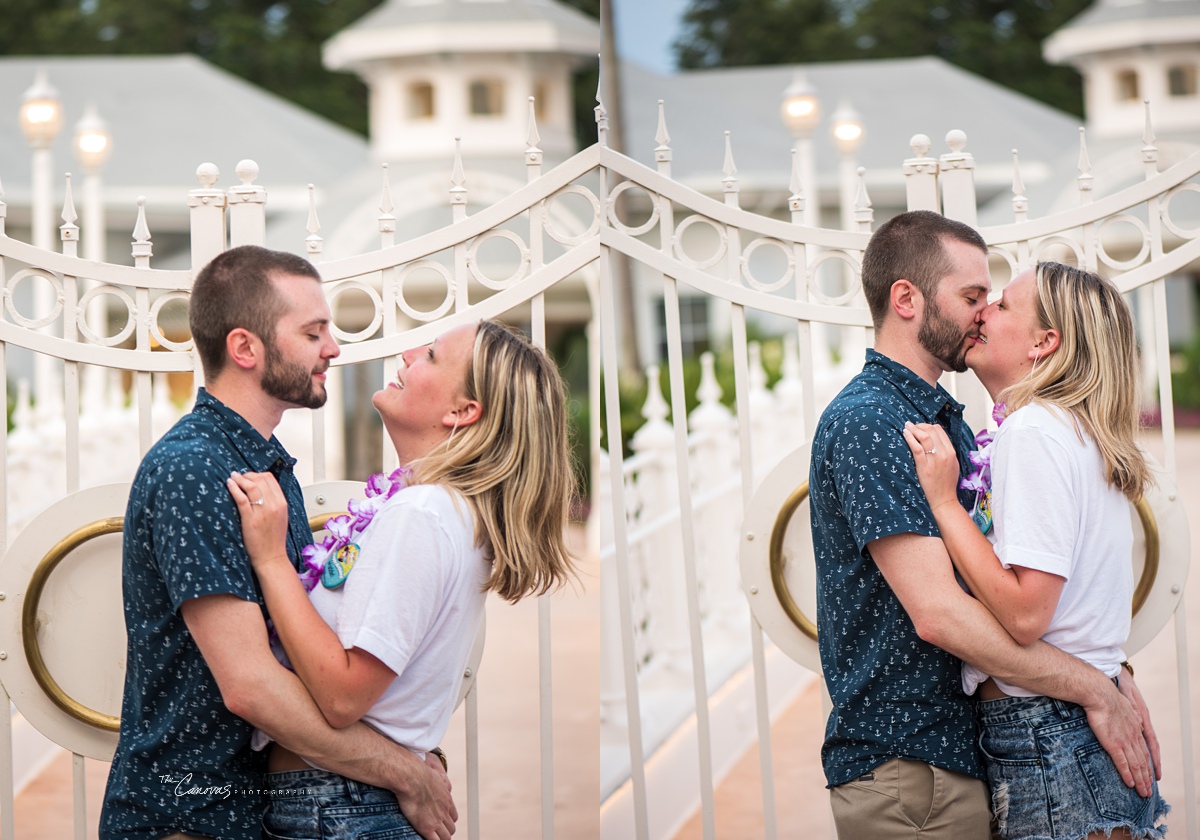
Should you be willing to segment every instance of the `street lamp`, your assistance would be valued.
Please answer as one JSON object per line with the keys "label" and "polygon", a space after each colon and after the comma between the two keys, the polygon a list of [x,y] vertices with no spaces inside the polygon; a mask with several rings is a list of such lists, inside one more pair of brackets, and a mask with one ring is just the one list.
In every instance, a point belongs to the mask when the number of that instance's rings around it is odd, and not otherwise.
{"label": "street lamp", "polygon": [[792,82],[784,92],[781,107],[782,120],[795,140],[798,158],[800,179],[805,198],[803,216],[805,225],[815,227],[819,222],[819,198],[816,186],[816,172],[812,138],[813,132],[820,120],[820,101],[815,89],[808,81],[802,72],[797,72]]}
{"label": "street lamp", "polygon": [[842,102],[832,117],[831,133],[840,156],[839,177],[840,203],[842,226],[844,230],[853,230],[855,225],[854,214],[854,204],[856,193],[857,161],[856,156],[863,140],[864,130],[860,116],[848,103]]}
{"label": "street lamp", "polygon": [[[31,179],[31,239],[34,246],[48,251],[53,249],[54,234],[53,181],[53,160],[50,148],[62,125],[62,109],[57,90],[49,84],[45,70],[39,70],[31,87],[25,92],[19,114],[21,127],[33,151]],[[34,377],[39,414],[49,420],[61,398],[57,400],[56,378],[52,359],[44,353],[37,353],[34,360]],[[48,282],[40,282],[33,288],[34,318],[43,317],[54,308],[53,291]],[[52,326],[46,325],[40,332],[53,333]]]}
{"label": "street lamp", "polygon": [[34,246],[50,250],[53,245],[53,165],[50,147],[62,125],[62,109],[57,90],[50,85],[44,70],[39,70],[32,86],[25,92],[19,115],[21,127],[33,151],[32,188],[32,238]]}
{"label": "street lamp", "polygon": [[100,172],[111,153],[111,135],[93,105],[89,104],[82,119],[76,125],[74,143],[75,155],[85,173],[83,188],[84,258],[101,263],[105,258],[106,231]]}

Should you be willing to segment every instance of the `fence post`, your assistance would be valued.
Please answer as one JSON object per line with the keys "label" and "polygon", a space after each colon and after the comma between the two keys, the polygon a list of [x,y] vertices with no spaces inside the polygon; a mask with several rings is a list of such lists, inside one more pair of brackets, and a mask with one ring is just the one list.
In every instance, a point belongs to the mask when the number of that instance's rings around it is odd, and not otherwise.
{"label": "fence post", "polygon": [[741,513],[736,487],[728,497],[724,492],[715,497],[711,496],[712,490],[728,485],[738,474],[737,422],[732,413],[721,401],[722,391],[715,374],[714,356],[710,351],[701,355],[701,381],[696,393],[699,403],[689,416],[689,425],[696,441],[693,459],[694,478],[705,506],[695,511],[698,531],[697,544],[699,559],[697,574],[703,596],[702,613],[731,630],[744,613],[745,599],[741,592],[736,556]]}
{"label": "fence post", "polygon": [[967,141],[966,133],[956,129],[947,133],[946,142],[952,151],[940,156],[941,185],[944,216],[977,227],[977,213],[976,198],[973,179],[974,159],[972,154],[963,151]]}
{"label": "fence post", "polygon": [[903,171],[905,178],[908,210],[931,210],[936,212],[939,208],[938,193],[938,160],[927,155],[931,145],[930,137],[923,134],[915,134],[910,141],[910,147],[916,157],[906,159],[903,163]]}
{"label": "fence post", "polygon": [[[682,546],[678,526],[658,527],[654,536],[647,538],[644,551],[639,552],[649,584],[648,604],[655,619],[651,624],[651,638],[647,639],[650,649],[662,657],[661,665],[676,670],[686,670],[689,649],[689,625],[683,595],[686,591]],[[676,461],[673,427],[667,419],[669,408],[661,392],[659,366],[650,366],[646,371],[647,397],[642,413],[647,422],[631,437],[630,446],[645,464],[637,473],[639,497],[643,500],[642,522],[648,522],[679,508],[679,502],[675,479]]]}
{"label": "fence post", "polygon": [[190,229],[192,269],[196,273],[214,257],[224,250],[226,233],[225,222],[226,195],[224,190],[213,188],[219,177],[219,169],[213,163],[203,163],[196,169],[196,177],[202,187],[188,192],[188,204],[190,211]]}
{"label": "fence post", "polygon": [[252,184],[259,173],[259,167],[255,161],[246,159],[238,163],[235,172],[241,183],[229,190],[227,196],[229,211],[230,245],[236,247],[243,245],[263,245],[265,241],[265,216],[266,188]]}

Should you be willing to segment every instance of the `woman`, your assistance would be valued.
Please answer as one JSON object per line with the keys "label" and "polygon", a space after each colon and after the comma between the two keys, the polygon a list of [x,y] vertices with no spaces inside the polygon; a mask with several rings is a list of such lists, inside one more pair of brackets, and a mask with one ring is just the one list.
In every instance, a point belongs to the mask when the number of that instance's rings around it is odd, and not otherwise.
{"label": "woman", "polygon": [[[984,312],[979,335],[966,359],[996,403],[1000,428],[972,459],[977,469],[963,484],[977,490],[980,499],[972,516],[957,502],[958,463],[954,448],[940,425],[912,425],[904,433],[953,564],[967,586],[1021,645],[1042,639],[1118,678],[1125,658],[1121,650],[1130,628],[1132,530],[1128,504],[1139,499],[1151,476],[1135,437],[1138,426],[1136,335],[1129,310],[1115,286],[1091,272],[1045,261],[1016,277]],[[1005,838],[1161,837],[1167,828],[1158,822],[1169,809],[1155,790],[1147,799],[1124,785],[1113,763],[1094,737],[1082,708],[1006,684],[963,664],[963,685],[968,694],[978,690],[980,737],[1000,833]]]}
{"label": "woman", "polygon": [[[310,596],[283,550],[287,506],[271,474],[234,475],[229,488],[238,504],[246,545],[278,637],[291,664],[333,727],[344,727],[360,719],[419,755],[435,750],[448,725],[489,590],[511,602],[555,588],[573,573],[563,535],[572,483],[564,389],[555,365],[543,352],[498,323],[487,321],[450,330],[430,345],[405,352],[397,377],[372,399],[403,466],[394,485],[372,477],[369,502],[350,506],[351,514],[338,525],[339,537]],[[362,785],[311,767],[276,743],[268,758],[270,803],[263,822],[266,837],[316,837],[350,837],[387,829],[389,837],[417,837],[388,791]]]}

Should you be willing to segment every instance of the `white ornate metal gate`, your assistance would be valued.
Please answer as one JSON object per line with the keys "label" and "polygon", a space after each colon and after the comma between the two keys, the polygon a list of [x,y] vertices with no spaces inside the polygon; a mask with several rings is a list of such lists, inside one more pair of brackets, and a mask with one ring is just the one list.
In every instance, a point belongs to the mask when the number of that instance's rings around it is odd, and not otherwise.
{"label": "white ornate metal gate", "polygon": [[[869,322],[857,284],[859,264],[874,218],[861,184],[852,232],[802,227],[803,189],[793,176],[790,221],[740,210],[731,140],[727,142],[723,202],[708,198],[672,180],[670,142],[661,116],[653,170],[607,148],[604,109],[597,109],[601,141],[545,174],[533,126],[525,159],[530,183],[495,205],[468,216],[468,192],[460,160],[451,178],[452,226],[399,244],[386,185],[381,203],[379,250],[320,265],[332,303],[350,291],[369,302],[354,324],[338,321],[342,374],[396,355],[463,321],[496,316],[526,324],[535,340],[546,342],[547,298],[570,288],[592,305],[589,405],[604,403],[610,452],[599,452],[601,412],[592,409],[593,527],[600,536],[603,648],[599,664],[604,801],[597,806],[596,832],[614,838],[663,836],[677,818],[667,800],[699,798],[707,838],[713,838],[714,753],[727,749],[729,719],[720,690],[737,680],[755,708],[755,736],[761,747],[766,836],[777,838],[767,683],[782,650],[803,662],[811,643],[794,621],[749,612],[736,585],[739,545],[769,542],[744,516],[755,509],[756,486],[781,487],[777,465],[793,447],[804,447],[818,412],[849,370],[814,349],[814,329],[833,324],[851,350],[870,343]],[[27,421],[4,435],[0,468],[0,546],[8,549],[0,569],[0,682],[26,719],[76,754],[76,778],[82,780],[84,759],[110,756],[123,667],[118,594],[113,602],[114,524],[125,502],[122,487],[88,488],[89,458],[100,458],[110,482],[128,480],[133,466],[109,452],[89,452],[90,382],[97,368],[131,374],[136,435],[131,462],[163,431],[155,417],[156,375],[199,372],[188,343],[171,337],[162,324],[186,297],[194,271],[228,245],[263,242],[266,194],[250,164],[239,166],[240,187],[217,189],[214,168],[200,167],[201,186],[187,194],[192,218],[192,271],[151,269],[151,239],[143,218],[135,232],[132,267],[87,262],[75,256],[77,232],[68,204],[59,255],[5,237],[0,203],[0,276],[4,278],[5,314],[0,321],[0,390],[7,399],[10,348],[24,348],[51,362],[47,376],[61,400],[60,421],[36,429],[62,456],[48,468],[29,447]],[[1142,148],[1146,182],[1093,203],[1086,163],[1080,173],[1080,208],[1050,218],[1030,220],[1016,176],[1013,223],[982,229],[994,256],[995,281],[1043,256],[1071,255],[1085,266],[1109,269],[1123,290],[1139,297],[1143,336],[1160,392],[1165,488],[1174,483],[1175,463],[1164,278],[1200,262],[1200,236],[1171,213],[1171,201],[1182,192],[1199,192],[1200,154],[1159,174],[1151,137]],[[659,283],[664,299],[670,401],[647,411],[660,434],[627,460],[623,454],[619,412],[618,319],[612,268],[616,258],[633,261],[643,282]],[[687,422],[679,300],[697,294],[730,307],[736,411],[723,414],[707,378],[706,413]],[[903,162],[910,208],[929,208],[975,223],[976,205],[965,138],[952,135],[948,154],[929,158],[929,140],[914,137],[913,157]],[[1183,709],[1189,701],[1181,589],[1187,572],[1186,526],[1176,506],[1163,502],[1158,574],[1147,597],[1155,600],[1137,640],[1144,645],[1174,613]],[[538,612],[539,687],[526,689],[539,705],[541,836],[555,835],[555,784],[573,783],[556,772],[551,673],[550,601],[542,599]],[[793,413],[791,428],[770,430],[771,395],[766,395],[749,327],[759,314],[784,319],[790,389],[773,397]],[[340,431],[328,408],[310,415],[311,504],[318,508],[342,490],[327,466],[328,443]],[[469,837],[486,836],[478,806],[477,693],[467,695]],[[12,727],[0,724],[0,830],[12,837]],[[517,267],[506,280],[489,278],[479,249],[496,237],[518,249]],[[18,308],[15,289],[26,281],[50,289],[53,306],[29,315]],[[98,297],[129,316],[112,335],[93,327],[87,309]],[[987,413],[981,392],[964,376],[954,383],[978,426]],[[770,513],[793,557],[805,551],[789,531],[786,493]],[[305,243],[309,257],[319,262],[323,244],[314,206]],[[587,206],[581,226],[557,205],[570,195]],[[692,756],[686,779],[669,762],[672,748]],[[71,641],[71,629],[104,627],[82,648]],[[83,790],[76,784],[76,834],[83,837]],[[627,193],[633,218],[622,219],[616,199]],[[1188,748],[1185,769],[1190,801],[1194,786]],[[1195,809],[1188,808],[1188,831],[1196,837]],[[1191,745],[1190,718],[1183,714],[1184,738]],[[60,400],[38,393],[43,409]]]}

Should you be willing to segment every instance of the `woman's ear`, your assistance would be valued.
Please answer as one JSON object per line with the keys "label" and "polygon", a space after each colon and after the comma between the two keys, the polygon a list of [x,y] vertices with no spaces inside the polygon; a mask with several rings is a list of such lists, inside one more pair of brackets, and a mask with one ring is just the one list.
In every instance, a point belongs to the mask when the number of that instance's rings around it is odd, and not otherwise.
{"label": "woman's ear", "polygon": [[244,370],[252,369],[264,356],[262,342],[255,334],[244,328],[239,327],[230,331],[226,338],[226,348],[227,354],[232,363]]}
{"label": "woman's ear", "polygon": [[453,409],[447,412],[443,419],[443,425],[451,428],[468,426],[477,422],[482,417],[482,406],[477,400],[465,400]]}
{"label": "woman's ear", "polygon": [[1056,350],[1061,345],[1061,336],[1058,330],[1052,329],[1043,330],[1039,341],[1029,353],[1030,359],[1044,358],[1048,356]]}
{"label": "woman's ear", "polygon": [[906,279],[901,279],[892,284],[890,291],[890,303],[893,310],[903,319],[911,319],[916,317],[918,307],[923,300],[921,292],[916,286]]}

